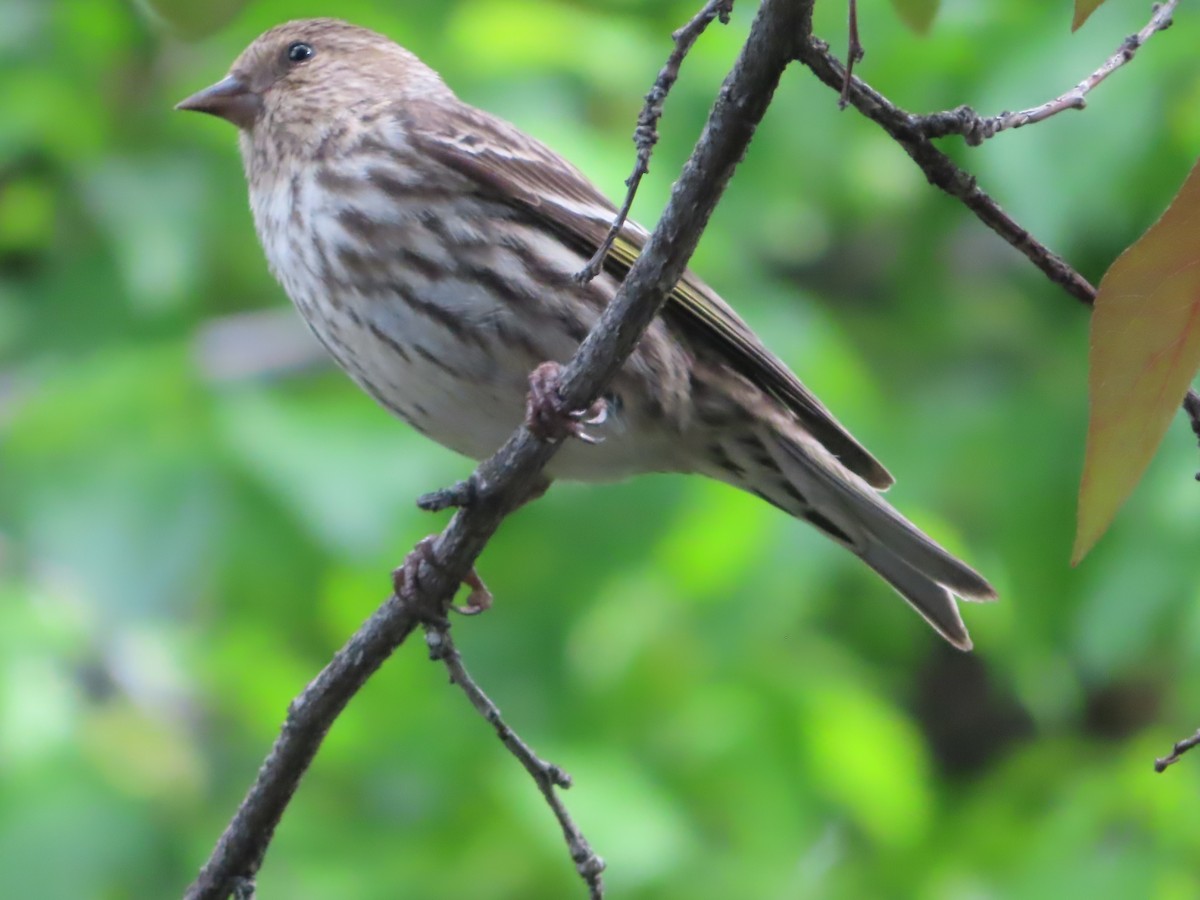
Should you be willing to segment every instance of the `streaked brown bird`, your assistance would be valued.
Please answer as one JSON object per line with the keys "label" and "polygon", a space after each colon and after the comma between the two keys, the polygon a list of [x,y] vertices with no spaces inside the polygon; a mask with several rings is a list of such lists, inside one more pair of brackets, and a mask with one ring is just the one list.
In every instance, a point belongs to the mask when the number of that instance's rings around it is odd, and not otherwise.
{"label": "streaked brown bird", "polygon": [[[522,420],[532,369],[569,359],[613,295],[649,235],[637,224],[627,223],[598,277],[584,285],[574,279],[603,239],[615,215],[614,205],[574,166],[510,124],[464,103],[419,58],[380,34],[332,18],[284,23],[258,37],[235,61],[227,77],[179,104],[179,108],[215,114],[237,125],[254,221],[271,270],[336,362],[378,402],[430,438],[476,460],[491,455]],[[602,442],[568,441],[546,471],[551,478],[609,480],[646,472],[696,473],[724,481],[812,524],[879,573],[947,640],[965,650],[972,646],[953,597],[985,601],[996,596],[984,579],[917,529],[879,496],[894,480],[713,290],[688,271],[609,389]]]}

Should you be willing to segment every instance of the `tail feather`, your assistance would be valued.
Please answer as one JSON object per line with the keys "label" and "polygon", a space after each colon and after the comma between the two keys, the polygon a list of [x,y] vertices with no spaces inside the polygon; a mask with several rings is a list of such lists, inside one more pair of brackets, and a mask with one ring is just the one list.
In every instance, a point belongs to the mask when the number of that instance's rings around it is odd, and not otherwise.
{"label": "tail feather", "polygon": [[887,546],[881,543],[869,543],[860,556],[868,565],[888,582],[933,628],[955,647],[965,651],[972,649],[972,643],[951,591],[924,573],[914,568]]}
{"label": "tail feather", "polygon": [[798,518],[806,520],[855,553],[890,584],[951,644],[965,650],[972,646],[953,596],[983,602],[997,597],[994,590],[983,577],[932,540],[887,503],[875,489],[848,470],[814,438],[798,427],[787,429],[787,433],[764,423],[756,428],[752,439],[745,435],[725,449],[739,477],[729,478],[729,466],[721,477],[760,496]]}

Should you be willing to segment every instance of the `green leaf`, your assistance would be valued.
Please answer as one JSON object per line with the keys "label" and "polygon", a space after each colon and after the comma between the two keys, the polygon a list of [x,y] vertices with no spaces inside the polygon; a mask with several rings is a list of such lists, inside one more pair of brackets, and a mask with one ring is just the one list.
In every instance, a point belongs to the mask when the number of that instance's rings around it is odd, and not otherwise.
{"label": "green leaf", "polygon": [[940,0],[892,0],[893,7],[900,18],[908,27],[919,34],[927,34],[939,8]]}
{"label": "green leaf", "polygon": [[1072,32],[1081,27],[1090,16],[1105,0],[1075,0],[1075,4],[1074,15],[1072,25]]}
{"label": "green leaf", "polygon": [[1079,499],[1077,533],[1071,562],[1078,563],[1102,535],[1135,486],[1155,452],[1200,365],[1200,170],[1197,164],[1160,220],[1116,260],[1101,282],[1091,323],[1090,375],[1090,411],[1086,453]]}

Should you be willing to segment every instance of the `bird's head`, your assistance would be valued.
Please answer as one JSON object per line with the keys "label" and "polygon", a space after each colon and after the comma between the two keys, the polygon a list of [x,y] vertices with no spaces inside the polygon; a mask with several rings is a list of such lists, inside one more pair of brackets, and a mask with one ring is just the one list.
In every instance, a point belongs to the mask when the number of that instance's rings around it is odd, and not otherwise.
{"label": "bird's head", "polygon": [[252,132],[267,122],[272,130],[291,131],[299,127],[318,132],[341,113],[369,105],[450,93],[438,75],[418,58],[383,35],[336,19],[323,18],[288,22],[264,32],[238,56],[225,78],[179,103],[177,109],[204,112],[228,120],[244,132]]}

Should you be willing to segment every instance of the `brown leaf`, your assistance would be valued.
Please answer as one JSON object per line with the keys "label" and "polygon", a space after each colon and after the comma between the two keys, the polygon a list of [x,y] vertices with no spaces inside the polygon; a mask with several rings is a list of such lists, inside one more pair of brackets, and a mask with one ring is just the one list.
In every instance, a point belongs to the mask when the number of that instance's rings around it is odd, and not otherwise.
{"label": "brown leaf", "polygon": [[1090,416],[1072,563],[1078,563],[1105,531],[1155,453],[1200,364],[1200,163],[1196,165],[1161,218],[1115,261],[1100,284],[1091,323],[1090,374]]}
{"label": "brown leaf", "polygon": [[1074,15],[1072,25],[1072,32],[1081,27],[1090,16],[1105,0],[1075,0]]}

